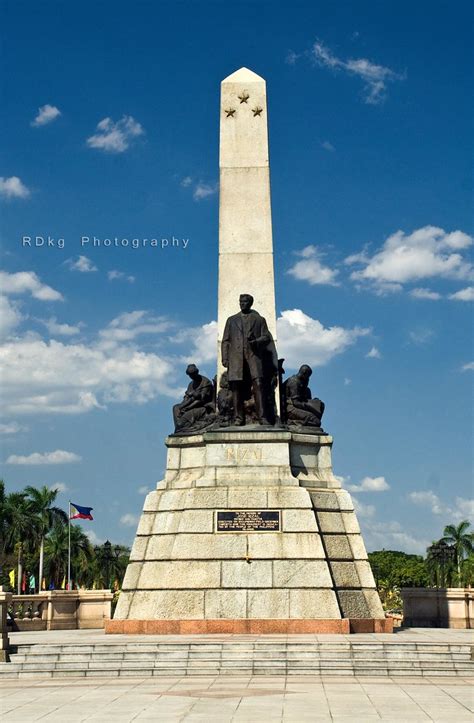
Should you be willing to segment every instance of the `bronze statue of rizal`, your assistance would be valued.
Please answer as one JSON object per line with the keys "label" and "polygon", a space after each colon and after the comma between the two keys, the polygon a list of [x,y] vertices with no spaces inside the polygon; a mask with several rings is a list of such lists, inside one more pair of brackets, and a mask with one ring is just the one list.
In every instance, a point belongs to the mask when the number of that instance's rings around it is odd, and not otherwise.
{"label": "bronze statue of rizal", "polygon": [[269,346],[273,341],[272,336],[268,329],[266,321],[260,314],[251,308],[254,300],[250,294],[241,294],[239,298],[240,312],[227,319],[222,340],[222,363],[228,372],[228,380],[232,391],[234,414],[234,424],[240,426],[245,425],[244,401],[246,397],[246,388],[252,387],[256,413],[259,423],[263,425],[269,425],[268,417],[266,388],[268,380],[264,378],[267,373],[265,366],[264,358]]}

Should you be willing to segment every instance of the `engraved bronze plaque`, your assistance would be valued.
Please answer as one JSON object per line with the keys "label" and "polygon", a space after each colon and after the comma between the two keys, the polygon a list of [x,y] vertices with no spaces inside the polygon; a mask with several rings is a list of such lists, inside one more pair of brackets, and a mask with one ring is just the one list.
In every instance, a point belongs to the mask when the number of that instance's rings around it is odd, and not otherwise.
{"label": "engraved bronze plaque", "polygon": [[273,532],[280,531],[280,510],[218,510],[216,513],[216,532],[231,532],[235,533],[254,532]]}

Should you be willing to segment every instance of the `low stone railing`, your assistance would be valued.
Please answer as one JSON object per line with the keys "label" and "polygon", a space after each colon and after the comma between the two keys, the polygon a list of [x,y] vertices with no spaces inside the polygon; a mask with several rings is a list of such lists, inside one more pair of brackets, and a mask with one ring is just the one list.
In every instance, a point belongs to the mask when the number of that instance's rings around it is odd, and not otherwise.
{"label": "low stone railing", "polygon": [[430,627],[466,629],[474,628],[474,588],[401,588],[404,612],[404,626],[411,627]]}
{"label": "low stone railing", "polygon": [[[35,623],[35,629],[46,629],[42,626],[43,616],[43,612],[47,605],[47,601],[45,595],[38,594],[12,595],[12,600],[9,609],[9,615],[16,625],[20,622],[31,622]],[[42,624],[39,627],[36,623],[38,622]]]}
{"label": "low stone railing", "polygon": [[11,595],[8,605],[9,619],[12,631],[57,630],[65,630],[91,628],[103,628],[106,620],[111,618],[111,605],[113,594],[108,590],[84,590],[64,591],[45,591],[37,594]]}
{"label": "low stone railing", "polygon": [[12,600],[12,593],[6,592],[2,586],[0,586],[0,662],[9,662],[9,640],[7,622],[8,608],[11,604]]}

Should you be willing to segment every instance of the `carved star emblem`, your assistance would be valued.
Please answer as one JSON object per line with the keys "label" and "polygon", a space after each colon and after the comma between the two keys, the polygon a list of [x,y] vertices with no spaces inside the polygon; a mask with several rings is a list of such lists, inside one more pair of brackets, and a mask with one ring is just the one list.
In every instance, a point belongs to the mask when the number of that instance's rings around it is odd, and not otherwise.
{"label": "carved star emblem", "polygon": [[259,116],[260,116],[263,111],[263,109],[262,108],[257,106],[253,109],[252,110],[254,117]]}
{"label": "carved star emblem", "polygon": [[243,103],[247,103],[248,100],[250,96],[249,95],[247,91],[243,91],[238,97],[240,101],[241,105]]}
{"label": "carved star emblem", "polygon": [[229,117],[234,117],[234,115],[236,111],[235,109],[229,108],[230,109],[225,109],[226,116]]}

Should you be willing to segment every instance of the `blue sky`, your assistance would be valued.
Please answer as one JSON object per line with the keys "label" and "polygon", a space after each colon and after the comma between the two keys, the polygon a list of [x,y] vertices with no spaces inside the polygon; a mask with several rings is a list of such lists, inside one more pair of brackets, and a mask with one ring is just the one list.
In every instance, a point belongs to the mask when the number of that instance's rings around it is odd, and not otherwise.
{"label": "blue sky", "polygon": [[[334,468],[354,494],[368,547],[422,552],[448,522],[472,516],[472,267],[471,180],[469,162],[472,74],[469,51],[470,3],[188,2],[2,2],[2,58],[10,72],[3,77],[3,143],[0,171],[2,266],[2,363],[5,367],[2,431],[2,473],[11,490],[30,484],[60,485],[59,500],[94,506],[96,520],[83,526],[97,539],[131,543],[145,492],[162,477],[165,459],[164,437],[172,430],[171,407],[184,388],[186,362],[195,360],[206,375],[214,376],[218,234],[218,141],[220,80],[245,65],[267,80],[279,350],[290,372],[302,361],[313,365],[313,392],[326,401],[325,427],[334,437]],[[81,236],[159,239],[159,247],[80,247]],[[22,247],[22,236],[64,238],[64,247]],[[161,248],[161,239],[175,236],[180,245]]]}

